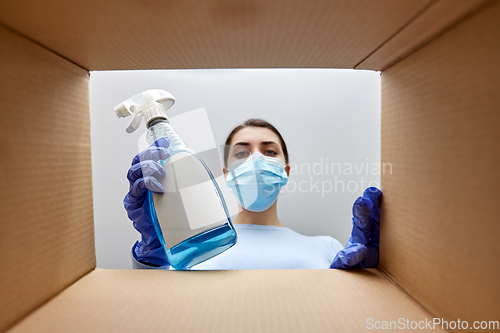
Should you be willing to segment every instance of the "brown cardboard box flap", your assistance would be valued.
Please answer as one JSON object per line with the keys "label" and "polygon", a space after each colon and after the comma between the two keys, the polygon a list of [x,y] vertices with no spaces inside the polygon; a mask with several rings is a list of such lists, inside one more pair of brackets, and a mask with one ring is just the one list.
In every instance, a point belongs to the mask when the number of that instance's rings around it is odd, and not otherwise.
{"label": "brown cardboard box flap", "polygon": [[442,0],[432,2],[418,15],[393,36],[372,54],[356,67],[356,69],[369,69],[382,71],[398,61],[438,35],[464,17],[471,14],[476,10],[480,9],[489,0]]}
{"label": "brown cardboard box flap", "polygon": [[375,321],[397,321],[401,318],[416,321],[432,320],[432,316],[428,313],[376,269],[347,271],[337,270],[232,270],[206,271],[123,270],[96,269],[15,326],[9,333],[30,332],[184,332],[356,332],[365,330],[370,317]]}
{"label": "brown cardboard box flap", "polygon": [[401,287],[432,312],[450,320],[486,321],[498,321],[500,312],[500,241],[500,226],[498,212],[498,190],[500,186],[500,97],[499,93],[500,77],[499,57],[500,53],[500,2],[496,2],[460,24],[382,73],[382,163],[391,164],[394,172],[381,175],[385,202],[382,211],[380,264]]}
{"label": "brown cardboard box flap", "polygon": [[95,258],[90,145],[90,124],[88,82],[88,72],[47,50],[0,26],[0,99],[2,103],[0,141],[0,168],[1,180],[0,203],[1,220],[0,225],[0,281],[3,288],[0,299],[0,331],[11,325],[48,300],[95,267]]}
{"label": "brown cardboard box flap", "polygon": [[433,0],[414,0],[410,1],[390,0],[366,0],[348,1],[314,0],[304,1],[272,0],[232,1],[222,0],[144,1],[122,0],[80,0],[69,3],[55,0],[17,0],[0,2],[0,21],[8,26],[88,70],[218,68],[353,68],[395,33]]}

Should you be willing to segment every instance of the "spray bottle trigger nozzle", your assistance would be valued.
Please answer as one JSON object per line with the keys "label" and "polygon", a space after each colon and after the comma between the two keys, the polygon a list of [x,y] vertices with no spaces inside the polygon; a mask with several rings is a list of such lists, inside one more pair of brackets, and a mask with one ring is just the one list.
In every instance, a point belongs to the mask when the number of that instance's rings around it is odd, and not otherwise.
{"label": "spray bottle trigger nozzle", "polygon": [[144,116],[146,125],[152,120],[157,119],[168,119],[165,111],[171,107],[175,103],[175,99],[169,92],[157,89],[153,89],[145,91],[130,98],[115,107],[115,113],[120,118],[132,115],[132,119],[126,130],[128,133],[132,133],[140,126],[142,117]]}
{"label": "spray bottle trigger nozzle", "polygon": [[131,133],[133,132],[140,126],[142,117],[142,113],[136,105],[132,105],[131,107],[130,105],[130,113],[128,114],[133,114],[133,116],[126,130],[127,133]]}
{"label": "spray bottle trigger nozzle", "polygon": [[116,115],[120,118],[126,117],[130,115],[131,115],[131,113],[126,107],[124,102],[115,107],[115,111]]}
{"label": "spray bottle trigger nozzle", "polygon": [[164,106],[165,110],[167,110],[174,105],[175,101],[175,99],[169,93],[169,95],[161,97],[156,99],[156,101]]}

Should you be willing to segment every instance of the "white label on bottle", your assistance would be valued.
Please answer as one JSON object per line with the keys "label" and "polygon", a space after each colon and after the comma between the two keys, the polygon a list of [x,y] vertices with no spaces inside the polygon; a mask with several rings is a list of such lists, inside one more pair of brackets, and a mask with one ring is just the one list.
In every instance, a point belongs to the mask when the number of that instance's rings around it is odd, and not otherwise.
{"label": "white label on bottle", "polygon": [[163,195],[153,194],[156,213],[166,246],[169,248],[189,238],[227,222],[225,213],[220,203],[212,181],[206,169],[196,157],[186,152],[181,152],[172,156],[163,167],[166,171],[166,177],[158,179],[165,189]]}
{"label": "white label on bottle", "polygon": [[194,229],[201,228],[214,223],[221,221],[225,219],[225,215],[222,209],[214,188],[213,182],[210,180],[203,183],[192,186],[186,188],[180,189],[180,193],[189,224],[192,230]]}

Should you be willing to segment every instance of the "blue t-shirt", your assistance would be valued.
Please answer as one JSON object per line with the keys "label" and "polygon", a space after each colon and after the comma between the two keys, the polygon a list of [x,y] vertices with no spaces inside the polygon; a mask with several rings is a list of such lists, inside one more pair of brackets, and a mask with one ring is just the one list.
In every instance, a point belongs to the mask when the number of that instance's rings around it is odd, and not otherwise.
{"label": "blue t-shirt", "polygon": [[[306,236],[298,233],[286,227],[282,227],[267,225],[241,224],[233,224],[238,236],[237,242],[234,246],[222,253],[191,268],[191,270],[217,270],[246,269],[328,269],[336,255],[343,247],[339,241],[330,236]],[[176,270],[172,267],[161,267],[165,269]],[[134,267],[140,268],[136,264]]]}

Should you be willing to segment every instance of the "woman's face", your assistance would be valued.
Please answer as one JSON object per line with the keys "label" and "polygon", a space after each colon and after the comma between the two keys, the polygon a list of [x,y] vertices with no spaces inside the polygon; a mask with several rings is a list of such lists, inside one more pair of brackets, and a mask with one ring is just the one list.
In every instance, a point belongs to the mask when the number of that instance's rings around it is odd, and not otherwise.
{"label": "woman's face", "polygon": [[[266,156],[277,158],[285,162],[285,157],[281,147],[279,137],[271,130],[267,128],[250,126],[242,129],[235,134],[231,140],[227,162],[228,167],[233,162],[239,159],[247,158],[251,155],[258,152]],[[290,166],[286,164],[285,170],[289,176]],[[228,172],[227,168],[222,169],[226,177]]]}

